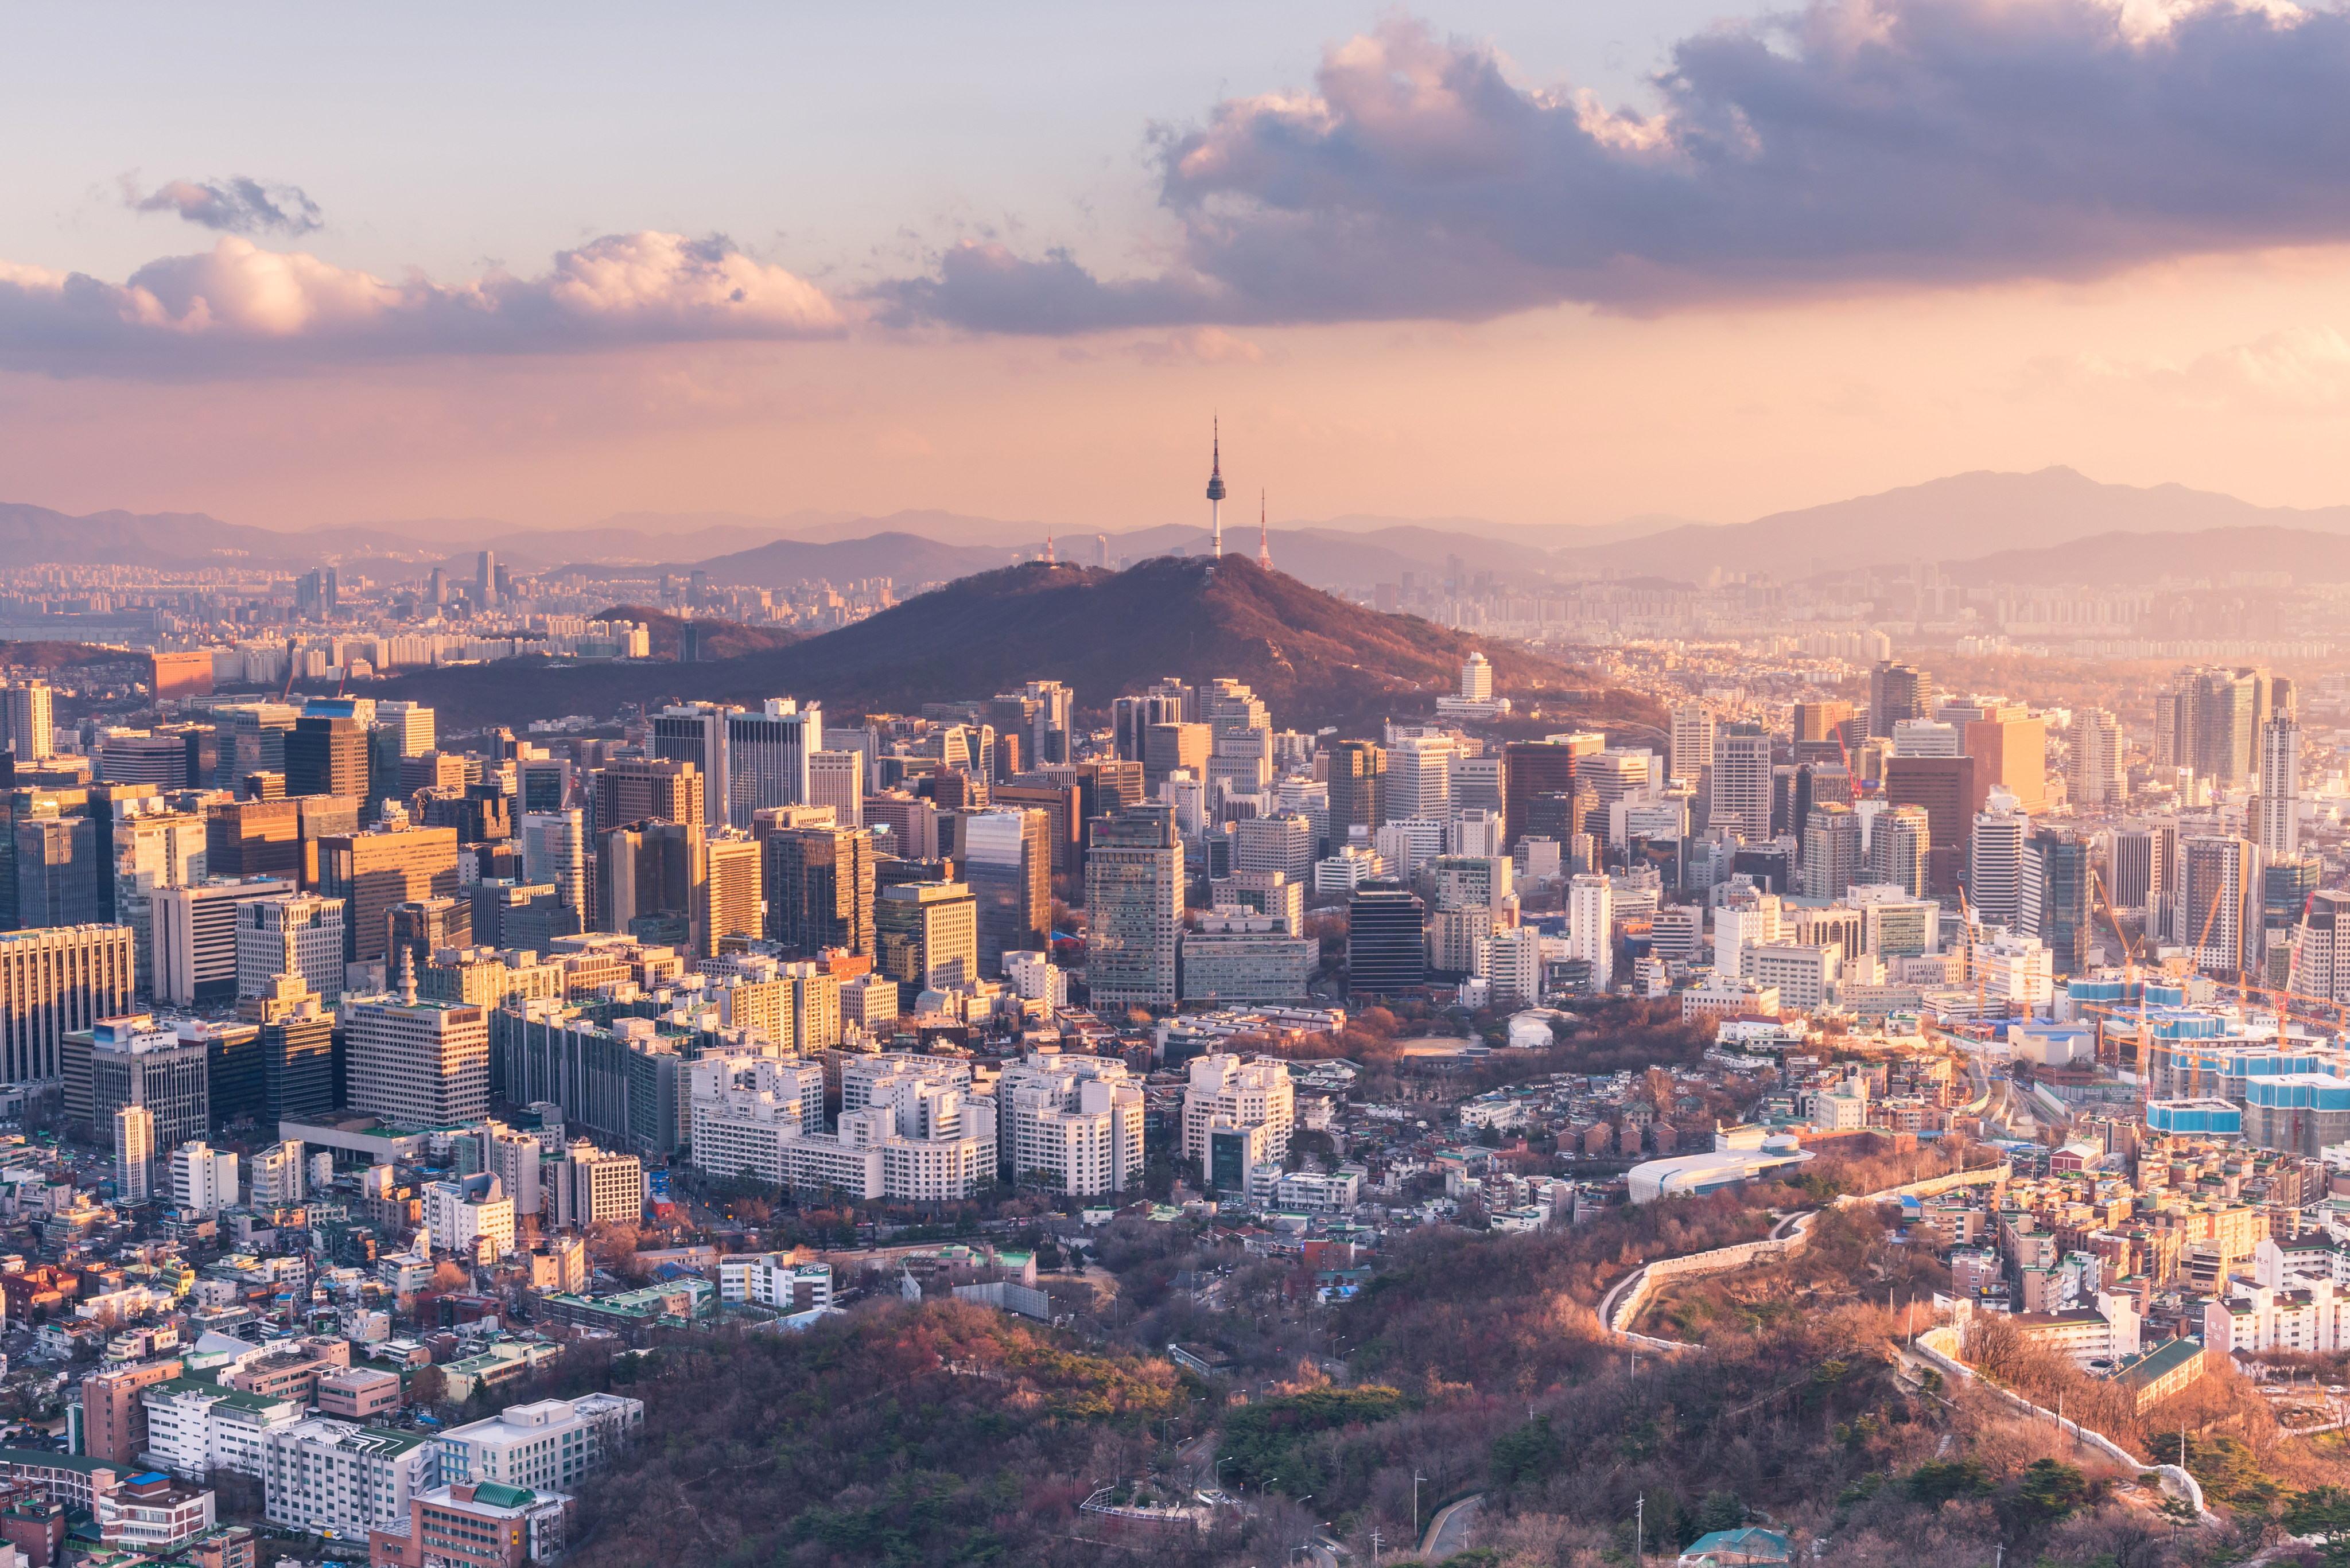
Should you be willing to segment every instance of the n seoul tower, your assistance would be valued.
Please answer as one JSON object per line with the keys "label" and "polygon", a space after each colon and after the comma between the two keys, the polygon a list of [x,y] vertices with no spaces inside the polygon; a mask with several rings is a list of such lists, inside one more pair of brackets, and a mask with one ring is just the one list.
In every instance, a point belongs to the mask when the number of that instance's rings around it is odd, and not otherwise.
{"label": "n seoul tower", "polygon": [[1219,559],[1222,554],[1221,502],[1228,493],[1221,473],[1220,447],[1220,422],[1211,428],[1211,475],[1205,493],[1211,504],[1211,516],[1212,556]]}

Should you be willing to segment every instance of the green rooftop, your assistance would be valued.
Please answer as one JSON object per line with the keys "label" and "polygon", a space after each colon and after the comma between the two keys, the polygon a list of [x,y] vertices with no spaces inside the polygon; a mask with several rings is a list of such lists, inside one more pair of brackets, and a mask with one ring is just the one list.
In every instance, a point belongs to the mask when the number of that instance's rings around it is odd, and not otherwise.
{"label": "green rooftop", "polygon": [[490,1506],[503,1508],[521,1508],[528,1506],[536,1501],[535,1493],[528,1490],[494,1482],[482,1482],[474,1487],[474,1499]]}

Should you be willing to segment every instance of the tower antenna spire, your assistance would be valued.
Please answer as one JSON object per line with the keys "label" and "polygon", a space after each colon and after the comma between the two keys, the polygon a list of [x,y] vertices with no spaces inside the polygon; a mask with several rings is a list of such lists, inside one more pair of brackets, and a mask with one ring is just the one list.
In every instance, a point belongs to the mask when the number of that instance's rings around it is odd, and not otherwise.
{"label": "tower antenna spire", "polygon": [[1269,536],[1266,524],[1265,493],[1261,487],[1260,499],[1260,544],[1258,555],[1258,564],[1261,568],[1271,570],[1273,566],[1269,550]]}
{"label": "tower antenna spire", "polygon": [[1221,472],[1220,433],[1220,416],[1211,426],[1211,475],[1206,492],[1211,509],[1211,554],[1214,558],[1222,558],[1221,503],[1228,493]]}

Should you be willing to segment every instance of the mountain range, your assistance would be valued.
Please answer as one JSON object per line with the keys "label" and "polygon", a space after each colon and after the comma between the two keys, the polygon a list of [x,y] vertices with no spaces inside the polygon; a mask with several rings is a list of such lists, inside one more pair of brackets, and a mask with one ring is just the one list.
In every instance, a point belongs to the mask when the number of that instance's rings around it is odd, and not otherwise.
{"label": "mountain range", "polygon": [[1121,572],[1030,562],[965,577],[847,627],[785,647],[701,663],[583,665],[519,660],[421,670],[371,687],[370,695],[424,701],[453,729],[582,712],[604,714],[624,701],[650,705],[688,698],[751,703],[780,693],[819,697],[837,712],[909,711],[930,701],[986,697],[1030,680],[1062,680],[1074,689],[1079,709],[1098,713],[1114,698],[1170,675],[1196,684],[1228,675],[1248,683],[1285,728],[1375,724],[1386,715],[1430,711],[1473,648],[1493,662],[1497,691],[1544,704],[1551,727],[1590,724],[1653,729],[1662,717],[1648,701],[1625,692],[1593,693],[1573,670],[1546,659],[1408,617],[1370,611],[1239,556],[1220,563],[1156,556]]}
{"label": "mountain range", "polygon": [[[2350,537],[2350,506],[2278,508],[2175,484],[2143,487],[2104,483],[2061,466],[2027,473],[1977,472],[1725,525],[1651,514],[1601,527],[1501,524],[1471,517],[1408,519],[1355,514],[1271,530],[1271,555],[1281,570],[1317,585],[1399,582],[1404,572],[1587,575],[1696,581],[1711,569],[1795,579],[1856,566],[1939,562],[1959,580],[1982,581],[1987,568],[2023,580],[2125,584],[2162,575],[2208,576],[2240,570],[2320,570],[2350,577],[2324,541]],[[63,513],[23,504],[0,504],[0,553],[20,564],[140,564],[178,568],[246,565],[283,571],[329,562],[345,573],[396,581],[417,579],[436,566],[468,577],[483,547],[524,572],[567,569],[606,580],[700,569],[719,584],[774,587],[803,580],[889,576],[903,584],[943,581],[1041,555],[1049,535],[1061,561],[1088,565],[1207,550],[1207,529],[1173,524],[1113,532],[919,509],[880,516],[809,510],[767,518],[729,513],[620,513],[587,527],[524,529],[477,517],[393,521],[286,533],[224,522],[202,514]],[[1228,551],[1253,557],[1255,533],[1237,517],[1225,532]],[[2284,565],[2252,566],[2241,557],[2247,548]],[[2160,540],[2159,549],[2134,550],[2130,539]]]}

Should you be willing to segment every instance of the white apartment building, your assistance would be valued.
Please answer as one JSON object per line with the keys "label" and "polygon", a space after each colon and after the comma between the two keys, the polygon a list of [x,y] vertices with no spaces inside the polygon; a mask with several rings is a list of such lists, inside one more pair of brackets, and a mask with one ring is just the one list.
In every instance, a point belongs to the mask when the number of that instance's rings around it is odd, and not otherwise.
{"label": "white apartment building", "polygon": [[1778,991],[1783,1007],[1807,1012],[1824,1006],[1840,971],[1836,949],[1821,945],[1770,944],[1742,949],[1740,976]]}
{"label": "white apartment building", "polygon": [[256,1209],[297,1205],[305,1199],[307,1178],[304,1144],[297,1139],[271,1145],[254,1157],[252,1174],[252,1202]]}
{"label": "white apartment building", "polygon": [[382,1527],[404,1533],[410,1522],[411,1497],[436,1483],[437,1463],[432,1440],[418,1433],[362,1427],[319,1417],[272,1430],[265,1438],[263,1472],[266,1519],[274,1524],[316,1533],[329,1531],[363,1539],[369,1528]]}
{"label": "white apartment building", "polygon": [[833,1298],[832,1266],[822,1262],[794,1262],[780,1253],[728,1255],[721,1256],[719,1283],[721,1303],[760,1304],[787,1313],[829,1308]]}
{"label": "white apartment building", "polygon": [[515,1240],[515,1211],[512,1200],[504,1197],[494,1175],[465,1180],[426,1183],[422,1195],[427,1231],[434,1249],[476,1259],[501,1257],[513,1251]]}
{"label": "white apartment building", "polygon": [[234,1206],[239,1200],[238,1157],[233,1152],[215,1150],[202,1141],[182,1144],[172,1155],[172,1199],[177,1208],[208,1217],[214,1216],[223,1209]]}
{"label": "white apartment building", "polygon": [[725,1058],[699,1059],[687,1066],[692,1164],[713,1176],[726,1179],[748,1170],[764,1181],[784,1184],[786,1161],[780,1146],[786,1140],[824,1131],[824,1075],[822,1067],[787,1057]]}
{"label": "white apartment building", "polygon": [[594,1392],[572,1400],[549,1399],[506,1407],[496,1416],[450,1429],[438,1438],[439,1478],[443,1485],[494,1483],[536,1490],[570,1490],[633,1443],[642,1428],[645,1405],[639,1399]]}
{"label": "white apartment building", "polygon": [[1603,994],[1614,989],[1614,888],[1606,875],[1580,874],[1569,879],[1568,956],[1589,962],[1593,992]]}
{"label": "white apartment building", "polygon": [[1004,1168],[1014,1180],[1035,1180],[1076,1196],[1094,1196],[1120,1191],[1139,1183],[1143,1169],[1143,1099],[1140,1085],[1131,1081],[1122,1063],[1089,1056],[1067,1056],[1043,1050],[1003,1070],[996,1089]]}
{"label": "white apartment building", "polygon": [[864,1199],[889,1197],[918,1201],[959,1200],[996,1179],[995,1105],[969,1096],[967,1064],[890,1055],[850,1064],[843,1071],[843,1111],[836,1132],[823,1131],[823,1069],[785,1059],[761,1058],[724,1064],[694,1064],[692,1164],[716,1176],[752,1175],[797,1191],[839,1190]]}
{"label": "white apartment building", "polygon": [[1285,1063],[1268,1058],[1245,1062],[1237,1055],[1221,1054],[1197,1058],[1190,1065],[1183,1108],[1182,1151],[1185,1158],[1205,1160],[1208,1150],[1208,1130],[1214,1116],[1224,1116],[1236,1127],[1265,1126],[1269,1132],[1269,1158],[1285,1159],[1295,1116],[1295,1093]]}
{"label": "white apartment building", "polygon": [[150,1431],[146,1452],[174,1475],[199,1480],[218,1469],[260,1477],[265,1473],[268,1435],[294,1425],[304,1417],[301,1401],[238,1391],[193,1379],[173,1378],[140,1391]]}
{"label": "white apartment building", "polygon": [[1542,1001],[1542,937],[1534,927],[1517,927],[1476,940],[1473,974],[1488,982],[1492,1006],[1535,1006]]}

